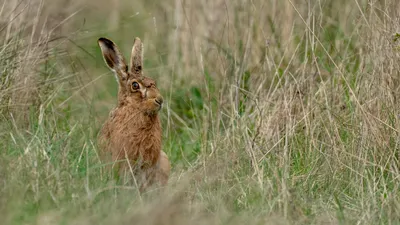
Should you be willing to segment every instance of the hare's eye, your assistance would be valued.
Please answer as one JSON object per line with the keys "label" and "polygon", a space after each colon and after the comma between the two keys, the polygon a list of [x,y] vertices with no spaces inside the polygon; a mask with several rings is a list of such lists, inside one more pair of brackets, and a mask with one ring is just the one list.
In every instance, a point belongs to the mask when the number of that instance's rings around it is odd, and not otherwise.
{"label": "hare's eye", "polygon": [[133,90],[136,90],[140,88],[140,86],[137,82],[133,82],[132,85]]}

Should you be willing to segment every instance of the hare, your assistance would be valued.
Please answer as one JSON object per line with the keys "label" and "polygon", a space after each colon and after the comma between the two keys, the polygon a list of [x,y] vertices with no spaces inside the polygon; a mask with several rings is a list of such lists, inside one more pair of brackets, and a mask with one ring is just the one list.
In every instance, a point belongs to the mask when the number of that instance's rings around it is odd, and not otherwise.
{"label": "hare", "polygon": [[109,153],[114,163],[114,170],[120,177],[125,174],[133,174],[138,182],[140,191],[144,191],[150,186],[155,183],[166,185],[168,181],[170,170],[170,164],[167,156],[165,152],[161,150],[162,129],[158,113],[162,107],[163,102],[163,98],[156,86],[156,82],[152,79],[143,75],[143,44],[139,38],[135,38],[132,49],[129,68],[125,62],[125,60],[117,46],[111,40],[104,38],[99,38],[98,41],[104,59],[107,65],[114,73],[119,84],[118,97],[118,104],[111,112],[108,118],[104,124],[99,134],[99,140],[103,153]]}

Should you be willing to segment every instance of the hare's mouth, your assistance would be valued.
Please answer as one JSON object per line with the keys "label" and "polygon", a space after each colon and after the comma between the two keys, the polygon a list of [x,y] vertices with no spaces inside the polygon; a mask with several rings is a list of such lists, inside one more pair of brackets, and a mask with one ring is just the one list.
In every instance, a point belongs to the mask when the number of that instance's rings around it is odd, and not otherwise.
{"label": "hare's mouth", "polygon": [[157,112],[161,110],[162,108],[162,102],[160,102],[156,100],[155,99],[154,103],[156,107],[156,108],[155,112],[156,110]]}
{"label": "hare's mouth", "polygon": [[162,102],[163,104],[162,100],[158,99],[153,100],[155,101],[155,103],[161,107],[162,107]]}
{"label": "hare's mouth", "polygon": [[161,103],[163,102],[156,99],[149,99],[147,104],[150,104],[146,111],[146,114],[149,115],[154,115],[158,113],[162,108],[163,103]]}
{"label": "hare's mouth", "polygon": [[154,103],[156,106],[158,110],[157,111],[161,110],[163,103],[163,98],[162,97],[158,97],[154,99]]}

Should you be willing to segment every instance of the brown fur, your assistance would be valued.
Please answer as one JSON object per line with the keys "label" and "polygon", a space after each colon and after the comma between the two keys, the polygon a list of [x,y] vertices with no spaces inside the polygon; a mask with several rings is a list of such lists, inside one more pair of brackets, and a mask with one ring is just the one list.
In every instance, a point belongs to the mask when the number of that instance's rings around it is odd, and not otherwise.
{"label": "brown fur", "polygon": [[108,119],[104,124],[100,133],[99,139],[100,145],[103,151],[110,154],[111,158],[114,162],[119,161],[117,168],[119,175],[132,172],[139,183],[141,190],[145,190],[149,186],[156,182],[166,186],[170,171],[170,164],[167,156],[161,149],[161,138],[162,134],[161,125],[158,113],[163,103],[163,99],[157,88],[154,80],[143,75],[143,49],[142,44],[139,38],[135,38],[130,63],[130,70],[129,70],[121,53],[115,44],[111,41],[101,37],[98,41],[106,63],[115,74],[119,83],[118,100],[118,105],[110,114]]}

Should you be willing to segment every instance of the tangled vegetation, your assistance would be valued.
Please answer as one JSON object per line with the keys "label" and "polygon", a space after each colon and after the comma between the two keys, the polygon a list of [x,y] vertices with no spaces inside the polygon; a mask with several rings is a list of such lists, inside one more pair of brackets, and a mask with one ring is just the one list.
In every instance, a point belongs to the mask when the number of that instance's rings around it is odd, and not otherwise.
{"label": "tangled vegetation", "polygon": [[[159,1],[87,0],[11,0],[0,3],[0,147],[0,216],[2,224],[264,224],[397,224],[400,220],[400,157],[399,153],[400,103],[399,1],[345,0],[302,0],[202,1],[174,0]],[[96,139],[101,126],[116,103],[117,85],[113,76],[105,66],[96,41],[101,35],[117,42],[125,55],[129,55],[134,36],[143,39],[145,53],[144,72],[156,80],[166,103],[161,113],[163,129],[163,149],[168,155],[173,166],[169,185],[166,189],[138,195],[137,188],[116,183],[102,170],[105,165],[99,160]]]}

